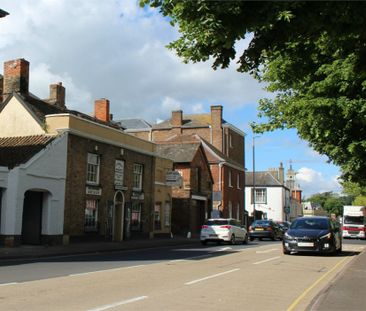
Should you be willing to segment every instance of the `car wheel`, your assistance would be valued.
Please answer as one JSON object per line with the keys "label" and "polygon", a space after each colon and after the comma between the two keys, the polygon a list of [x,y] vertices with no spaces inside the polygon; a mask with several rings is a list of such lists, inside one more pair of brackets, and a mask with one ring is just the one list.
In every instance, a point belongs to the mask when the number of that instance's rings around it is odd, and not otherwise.
{"label": "car wheel", "polygon": [[270,240],[275,241],[276,240],[276,236],[274,236],[270,238],[272,239]]}
{"label": "car wheel", "polygon": [[250,241],[254,241],[254,237],[250,237]]}
{"label": "car wheel", "polygon": [[206,240],[202,240],[201,243],[203,245],[207,245],[207,241]]}
{"label": "car wheel", "polygon": [[243,241],[243,244],[248,244],[248,235],[246,234]]}
{"label": "car wheel", "polygon": [[230,244],[233,245],[235,245],[235,235],[232,235],[230,240]]}
{"label": "car wheel", "polygon": [[288,251],[284,246],[283,248],[283,254],[286,255],[290,255],[291,254],[290,251]]}

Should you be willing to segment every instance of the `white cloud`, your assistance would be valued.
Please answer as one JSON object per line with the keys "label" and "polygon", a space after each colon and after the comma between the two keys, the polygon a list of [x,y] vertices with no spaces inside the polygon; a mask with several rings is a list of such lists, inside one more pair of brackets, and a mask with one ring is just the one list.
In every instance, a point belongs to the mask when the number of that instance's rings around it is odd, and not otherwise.
{"label": "white cloud", "polygon": [[316,171],[313,169],[305,167],[301,167],[296,175],[296,180],[300,187],[303,191],[303,196],[308,197],[316,193],[331,192],[329,191],[336,192],[341,192],[341,187],[337,179],[338,176],[325,177],[322,172]]}
{"label": "white cloud", "polygon": [[[117,118],[141,117],[151,121],[159,118],[163,119],[169,116],[170,111],[164,111],[162,105],[167,98],[174,98],[183,110],[196,111],[208,110],[209,104],[224,104],[228,107],[241,107],[256,102],[264,94],[259,84],[247,75],[236,72],[235,68],[213,71],[210,63],[184,64],[173,52],[166,49],[166,44],[176,38],[177,32],[155,10],[139,8],[137,0],[107,1],[91,0],[86,2],[81,0],[64,1],[26,0],[22,1],[2,0],[2,8],[11,14],[1,20],[0,37],[0,62],[23,57],[31,62],[31,91],[37,95],[45,79],[33,71],[41,65],[47,66],[48,70],[61,78],[68,94],[67,105],[83,112],[89,112],[95,99],[103,97],[111,100],[111,112]],[[70,95],[79,90],[83,90],[79,96]]]}

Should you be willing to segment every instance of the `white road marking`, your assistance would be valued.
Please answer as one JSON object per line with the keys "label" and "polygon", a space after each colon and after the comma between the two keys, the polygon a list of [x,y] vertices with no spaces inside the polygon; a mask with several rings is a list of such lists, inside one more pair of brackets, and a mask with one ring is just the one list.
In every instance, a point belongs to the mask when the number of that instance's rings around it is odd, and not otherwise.
{"label": "white road marking", "polygon": [[232,248],[230,247],[223,247],[225,248],[221,248],[216,251],[220,252],[230,250],[232,250]]}
{"label": "white road marking", "polygon": [[205,280],[213,278],[224,275],[230,273],[240,270],[241,269],[237,268],[235,269],[234,269],[220,273],[209,276],[199,279],[195,280],[185,283],[185,285],[191,285]]}
{"label": "white road marking", "polygon": [[253,263],[254,264],[256,265],[259,264],[267,262],[281,258],[280,256],[276,256],[278,257],[274,257],[264,260]]}
{"label": "white road marking", "polygon": [[72,277],[77,276],[86,275],[90,274],[101,273],[114,271],[123,270],[131,269],[146,266],[144,265],[134,265],[136,266],[124,267],[123,267],[111,269],[100,270],[87,272],[81,273],[67,275]]}
{"label": "white road marking", "polygon": [[260,251],[256,251],[257,254],[267,253],[271,252],[276,251],[279,249],[277,248],[273,249],[271,249]]}
{"label": "white road marking", "polygon": [[6,283],[0,284],[0,286],[5,286],[18,284],[18,282],[9,282],[11,283]]}
{"label": "white road marking", "polygon": [[130,298],[132,299],[125,300],[118,302],[106,305],[92,309],[87,310],[89,311],[101,311],[109,309],[122,305],[138,301],[148,298],[148,296],[139,296],[141,297]]}

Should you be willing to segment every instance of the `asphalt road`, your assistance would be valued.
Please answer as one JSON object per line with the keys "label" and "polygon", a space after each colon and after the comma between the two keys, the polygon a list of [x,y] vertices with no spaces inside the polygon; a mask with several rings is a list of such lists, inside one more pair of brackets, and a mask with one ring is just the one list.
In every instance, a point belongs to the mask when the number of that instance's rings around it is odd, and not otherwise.
{"label": "asphalt road", "polygon": [[129,251],[83,256],[67,256],[38,261],[28,261],[0,267],[0,305],[3,310],[189,310],[197,309],[210,310],[234,309],[243,310],[303,310],[328,283],[366,245],[364,241],[345,240],[344,245],[344,252],[341,256],[282,255],[280,242],[265,241],[252,243],[248,245],[214,245],[206,247],[151,249],[147,251]]}

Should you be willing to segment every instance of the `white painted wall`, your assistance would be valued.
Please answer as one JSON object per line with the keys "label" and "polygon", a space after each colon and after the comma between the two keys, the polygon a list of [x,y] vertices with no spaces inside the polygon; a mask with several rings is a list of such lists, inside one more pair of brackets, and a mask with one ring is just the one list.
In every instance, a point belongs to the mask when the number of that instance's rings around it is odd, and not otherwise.
{"label": "white painted wall", "polygon": [[3,194],[3,201],[0,233],[8,235],[20,235],[21,233],[23,206],[24,195],[27,190],[34,190],[44,192],[44,198],[42,214],[42,234],[51,235],[58,235],[63,234],[64,216],[65,188],[67,156],[67,133],[59,137],[25,164],[10,170],[7,177],[7,186]]}
{"label": "white painted wall", "polygon": [[[276,221],[281,221],[285,220],[284,208],[286,200],[286,192],[289,192],[283,187],[267,187],[267,204],[260,204],[256,203],[255,206],[256,210],[261,211],[267,214],[267,218]],[[252,187],[245,187],[245,193],[246,209],[251,217],[252,216],[253,210],[253,205],[251,201],[251,191]],[[257,188],[263,188],[262,186]]]}
{"label": "white painted wall", "polygon": [[34,119],[32,115],[18,100],[14,95],[1,112],[0,117],[0,137],[6,137],[23,136],[44,134],[45,132],[42,128],[40,124]]}

